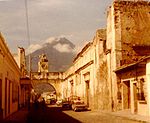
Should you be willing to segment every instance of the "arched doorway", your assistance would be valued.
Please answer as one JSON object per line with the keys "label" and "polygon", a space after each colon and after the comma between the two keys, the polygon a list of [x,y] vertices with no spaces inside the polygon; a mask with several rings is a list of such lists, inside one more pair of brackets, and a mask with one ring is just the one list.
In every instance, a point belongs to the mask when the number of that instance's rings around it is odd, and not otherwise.
{"label": "arched doorway", "polygon": [[54,104],[55,103],[57,98],[56,95],[56,90],[53,85],[52,85],[49,83],[40,83],[36,84],[33,88],[34,92],[33,90],[34,94],[34,99],[38,99],[38,101],[42,101],[44,99],[47,104]]}

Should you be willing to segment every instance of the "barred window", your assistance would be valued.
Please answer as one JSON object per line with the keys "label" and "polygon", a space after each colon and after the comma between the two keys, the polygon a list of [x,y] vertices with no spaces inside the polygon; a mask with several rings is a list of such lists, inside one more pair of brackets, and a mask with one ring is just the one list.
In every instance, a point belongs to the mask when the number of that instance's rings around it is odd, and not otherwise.
{"label": "barred window", "polygon": [[137,82],[137,94],[138,100],[145,100],[144,91],[144,78],[141,78],[140,81]]}

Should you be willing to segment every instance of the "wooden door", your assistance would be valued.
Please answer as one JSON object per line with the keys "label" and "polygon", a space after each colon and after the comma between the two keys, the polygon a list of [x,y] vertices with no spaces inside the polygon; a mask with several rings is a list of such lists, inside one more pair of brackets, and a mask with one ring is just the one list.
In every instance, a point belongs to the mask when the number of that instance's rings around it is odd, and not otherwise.
{"label": "wooden door", "polygon": [[129,109],[130,107],[130,81],[127,81],[123,82],[123,109]]}

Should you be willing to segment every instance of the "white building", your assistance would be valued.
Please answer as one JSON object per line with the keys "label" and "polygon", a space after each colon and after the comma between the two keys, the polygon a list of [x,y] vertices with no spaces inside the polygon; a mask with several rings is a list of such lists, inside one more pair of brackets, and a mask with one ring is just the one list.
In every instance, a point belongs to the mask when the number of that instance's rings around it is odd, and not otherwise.
{"label": "white building", "polygon": [[20,91],[20,74],[21,76],[20,70],[17,64],[9,50],[5,42],[5,40],[2,35],[1,33],[0,35],[0,116],[4,118],[16,111],[18,110],[18,106],[20,99],[19,101]]}

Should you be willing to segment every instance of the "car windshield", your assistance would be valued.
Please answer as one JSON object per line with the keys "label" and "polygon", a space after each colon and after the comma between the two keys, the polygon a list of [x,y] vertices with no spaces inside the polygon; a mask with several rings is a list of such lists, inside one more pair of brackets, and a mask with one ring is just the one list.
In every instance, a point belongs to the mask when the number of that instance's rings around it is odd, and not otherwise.
{"label": "car windshield", "polygon": [[80,97],[78,96],[71,96],[70,95],[69,100],[80,100]]}

